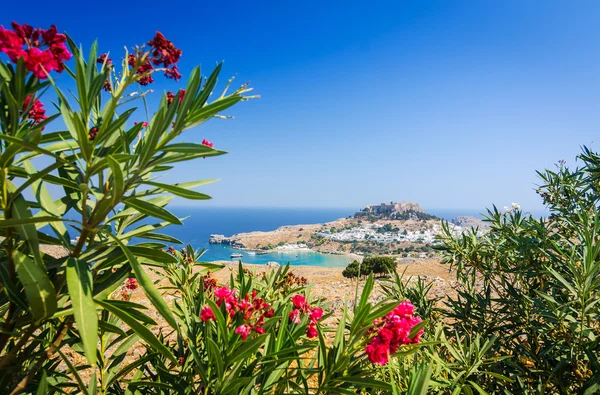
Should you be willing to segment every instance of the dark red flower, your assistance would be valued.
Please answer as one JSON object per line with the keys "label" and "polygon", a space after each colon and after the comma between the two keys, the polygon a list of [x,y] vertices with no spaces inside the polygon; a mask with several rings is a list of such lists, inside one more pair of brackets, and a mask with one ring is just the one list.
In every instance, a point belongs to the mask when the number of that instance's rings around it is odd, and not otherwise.
{"label": "dark red flower", "polygon": [[167,68],[164,73],[165,77],[171,79],[175,79],[173,80],[178,81],[182,76],[179,72],[177,66],[172,66],[171,68]]}
{"label": "dark red flower", "polygon": [[209,140],[203,139],[202,144],[203,145],[207,146],[208,147],[213,148],[213,143],[208,141]]}
{"label": "dark red flower", "polygon": [[89,140],[93,142],[98,133],[98,128],[96,127],[92,127],[89,131]]}
{"label": "dark red flower", "polygon": [[[138,66],[136,70],[136,74],[142,76],[138,81],[139,85],[145,86],[149,84],[154,82],[152,75],[153,66],[147,58],[142,64]],[[128,57],[128,63],[132,68],[132,69],[136,67],[138,60],[135,55],[131,54]]]}
{"label": "dark red flower", "polygon": [[161,65],[166,68],[178,62],[182,52],[181,50],[175,47],[173,43],[165,38],[163,34],[157,31],[155,37],[147,43],[151,48],[152,63],[156,66]]}
{"label": "dark red flower", "polygon": [[[175,93],[174,95],[171,91],[168,91],[166,94],[168,104],[171,104],[173,101],[175,97]],[[185,96],[186,92],[185,90],[181,89],[179,91],[179,104],[181,104]]]}
{"label": "dark red flower", "polygon": [[105,53],[103,54],[101,54],[97,59],[97,63],[99,64],[103,64],[105,63],[108,67],[108,65],[112,65],[112,61],[110,58],[106,58],[109,56]]}
{"label": "dark red flower", "polygon": [[125,283],[126,288],[127,288],[132,291],[138,288],[138,283],[136,279],[134,278],[128,278]]}
{"label": "dark red flower", "polygon": [[110,92],[112,91],[112,87],[110,82],[107,79],[104,84],[103,88],[106,92]]}

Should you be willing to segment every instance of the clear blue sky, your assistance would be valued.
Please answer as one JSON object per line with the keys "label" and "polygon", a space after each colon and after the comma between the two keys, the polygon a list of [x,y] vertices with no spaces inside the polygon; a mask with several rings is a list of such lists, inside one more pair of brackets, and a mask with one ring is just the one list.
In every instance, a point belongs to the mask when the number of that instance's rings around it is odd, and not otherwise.
{"label": "clear blue sky", "polygon": [[[102,2],[88,8],[81,1],[41,2],[32,9],[14,1],[4,4],[0,22],[6,26],[13,20],[43,27],[53,23],[87,47],[98,37],[101,50],[110,50],[114,59],[124,47],[146,42],[157,29],[184,51],[180,66],[185,76],[199,63],[207,70],[220,60],[225,60],[224,77],[237,73],[237,83],[250,82],[261,99],[248,102],[229,112],[235,120],[214,120],[189,133],[189,139],[199,142],[205,137],[231,154],[219,158],[196,161],[170,173],[169,180],[221,178],[221,182],[205,188],[215,199],[202,205],[243,206],[359,207],[367,204],[393,200],[411,200],[429,208],[484,208],[494,203],[502,207],[516,201],[531,211],[541,208],[541,202],[533,191],[538,180],[534,172],[565,158],[571,165],[582,144],[596,148],[600,119],[600,3],[596,1],[405,1],[341,2],[312,0],[300,2],[276,1]],[[175,90],[178,85],[159,78],[153,89]]]}

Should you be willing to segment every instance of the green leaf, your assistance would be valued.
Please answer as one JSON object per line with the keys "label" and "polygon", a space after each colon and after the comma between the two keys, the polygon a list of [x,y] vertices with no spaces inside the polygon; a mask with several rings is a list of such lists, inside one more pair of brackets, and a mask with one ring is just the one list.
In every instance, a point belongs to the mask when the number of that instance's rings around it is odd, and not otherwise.
{"label": "green leaf", "polygon": [[426,366],[422,365],[418,365],[414,367],[411,373],[410,382],[408,390],[407,395],[425,395],[428,393],[430,378],[431,378],[432,368],[431,364]]}
{"label": "green leaf", "polygon": [[130,270],[130,264],[126,264],[114,272],[111,271],[104,281],[96,284],[94,298],[100,300],[108,298],[129,276],[131,268]]}
{"label": "green leaf", "polygon": [[96,362],[96,348],[98,328],[98,318],[93,297],[93,283],[92,274],[89,265],[85,261],[70,257],[67,261],[66,273],[68,289],[73,307],[73,313],[79,332],[82,342],[85,354],[90,365],[94,366]]}
{"label": "green leaf", "polygon": [[144,340],[155,350],[159,352],[172,361],[175,362],[176,358],[166,346],[158,340],[150,330],[139,322],[127,312],[117,307],[108,300],[103,301],[95,300],[97,304],[119,318]]}
{"label": "green leaf", "polygon": [[121,197],[124,192],[124,178],[119,162],[111,156],[107,157],[108,164],[111,170],[113,177],[113,182],[111,186],[113,188],[112,192],[113,198],[113,202],[117,202]]}
{"label": "green leaf", "polygon": [[27,311],[28,307],[23,295],[15,286],[15,282],[11,279],[10,274],[8,268],[8,262],[0,263],[0,282],[2,285],[3,290],[6,294],[9,300],[10,300],[18,306],[25,311]]}
{"label": "green leaf", "polygon": [[197,200],[204,200],[212,198],[205,194],[200,193],[195,191],[186,189],[173,185],[164,184],[155,182],[147,181],[146,184],[154,186],[159,188],[166,192],[169,192],[181,197],[188,199]]}
{"label": "green leaf", "polygon": [[125,200],[126,205],[134,208],[141,213],[161,219],[165,220],[173,224],[182,225],[182,222],[175,216],[167,210],[163,208],[146,201],[139,199],[130,198],[130,199]]}
{"label": "green leaf", "polygon": [[48,389],[47,376],[46,371],[44,371],[40,380],[37,391],[36,390],[36,395],[47,395],[48,393]]}
{"label": "green leaf", "polygon": [[71,362],[63,353],[59,348],[55,351],[60,355],[64,362],[67,366],[71,373],[75,378],[82,393],[86,395],[90,395],[89,394],[87,387],[84,383],[76,368],[75,367]]}
{"label": "green leaf", "polygon": [[52,283],[48,277],[46,271],[38,265],[26,255],[18,251],[14,251],[13,257],[18,277],[24,287],[34,320],[38,323],[54,314],[57,308],[56,292]]}
{"label": "green leaf", "polygon": [[425,327],[428,322],[427,320],[426,320],[419,323],[412,328],[408,336],[411,340],[412,339],[417,335],[419,331]]}
{"label": "green leaf", "polygon": [[162,316],[174,329],[179,328],[177,324],[171,310],[157,289],[152,281],[146,273],[134,254],[115,236],[109,232],[103,232],[114,240],[119,246],[126,256],[135,274],[137,280],[139,284],[148,298]]}
{"label": "green leaf", "polygon": [[391,392],[391,386],[387,383],[371,378],[365,378],[353,376],[345,376],[341,378],[333,380],[336,382],[343,383],[350,383],[358,386],[364,388],[378,388],[386,390]]}
{"label": "green leaf", "polygon": [[202,156],[216,156],[225,154],[228,152],[217,150],[202,144],[190,143],[175,143],[166,146],[161,149],[164,151],[169,152],[173,152],[187,154],[198,154]]}
{"label": "green leaf", "polygon": [[[19,218],[13,219],[4,219],[0,220],[0,228],[15,227],[19,227],[25,225],[45,223],[58,222],[63,222],[64,220],[60,218],[53,217],[47,216],[40,217]],[[75,222],[74,220],[69,222]]]}

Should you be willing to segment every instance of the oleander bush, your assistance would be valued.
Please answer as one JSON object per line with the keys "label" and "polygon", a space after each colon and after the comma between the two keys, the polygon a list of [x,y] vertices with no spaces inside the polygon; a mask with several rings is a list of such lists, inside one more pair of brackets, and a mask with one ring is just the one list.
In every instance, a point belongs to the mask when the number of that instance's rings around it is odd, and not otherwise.
{"label": "oleander bush", "polygon": [[[0,134],[0,389],[7,394],[181,394],[350,393],[394,390],[391,384],[377,379],[375,365],[384,365],[395,355],[411,354],[419,347],[425,324],[415,315],[411,303],[390,298],[374,303],[370,297],[375,281],[369,277],[359,300],[334,319],[311,296],[305,280],[292,274],[287,266],[264,276],[240,268],[227,284],[218,284],[211,274],[222,267],[201,261],[202,253],[189,246],[181,252],[166,246],[182,242],[161,232],[165,227],[183,222],[165,208],[174,196],[196,200],[210,198],[194,189],[212,180],[170,183],[163,176],[181,162],[225,154],[205,139],[201,143],[187,131],[201,125],[241,101],[252,98],[246,85],[228,94],[231,79],[221,94],[216,92],[220,64],[205,78],[196,66],[182,90],[160,94],[160,102],[153,112],[145,98],[153,92],[144,89],[160,74],[177,82],[182,77],[177,66],[182,51],[159,33],[146,44],[126,52],[121,59],[99,51],[95,42],[87,54],[54,26],[44,30],[14,23],[11,30],[0,27]],[[147,305],[134,302],[130,296],[138,287],[144,294]],[[322,325],[325,319],[332,319],[334,330]],[[144,111],[137,111],[136,103],[144,104]],[[417,376],[412,385],[421,389]]]}
{"label": "oleander bush", "polygon": [[408,389],[409,368],[419,365],[431,379],[428,391],[437,393],[568,394],[592,394],[600,391],[599,334],[600,292],[600,156],[586,147],[578,158],[582,166],[570,170],[562,160],[555,169],[538,172],[543,184],[536,190],[551,213],[546,220],[525,213],[516,205],[502,212],[495,208],[489,210],[486,219],[490,226],[490,231],[483,235],[475,229],[466,234],[456,235],[446,222],[440,241],[445,262],[455,269],[459,286],[455,296],[445,296],[443,305],[439,306],[439,297],[431,295],[431,286],[421,278],[411,281],[398,274],[384,287],[384,293],[397,299],[410,298],[415,304],[417,314],[431,322],[425,329],[425,336],[429,342],[410,358],[399,358],[380,370],[378,377],[383,381],[399,383],[400,388]]}

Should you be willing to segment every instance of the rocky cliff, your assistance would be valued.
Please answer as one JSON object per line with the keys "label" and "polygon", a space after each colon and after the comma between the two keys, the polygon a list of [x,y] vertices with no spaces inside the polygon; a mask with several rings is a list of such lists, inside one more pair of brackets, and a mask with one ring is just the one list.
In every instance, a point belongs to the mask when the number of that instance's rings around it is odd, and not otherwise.
{"label": "rocky cliff", "polygon": [[209,244],[220,244],[229,245],[233,248],[242,249],[246,249],[247,247],[243,243],[238,240],[237,240],[232,237],[227,237],[223,235],[213,234],[211,234],[209,240]]}

